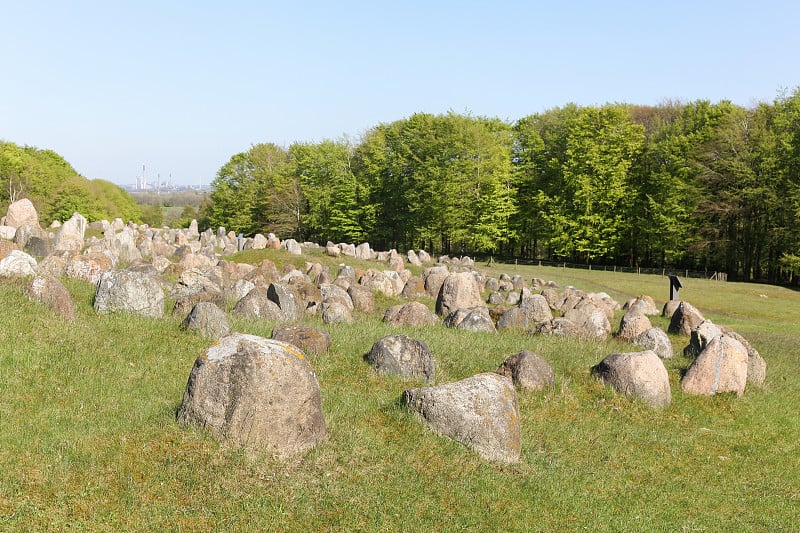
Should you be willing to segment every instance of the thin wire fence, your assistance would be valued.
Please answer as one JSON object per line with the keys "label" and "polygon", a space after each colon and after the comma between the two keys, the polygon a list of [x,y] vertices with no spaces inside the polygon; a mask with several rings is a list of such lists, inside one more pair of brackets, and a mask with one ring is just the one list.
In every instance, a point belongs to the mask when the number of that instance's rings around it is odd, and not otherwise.
{"label": "thin wire fence", "polygon": [[626,273],[663,275],[661,276],[674,275],[681,276],[685,278],[697,278],[723,281],[727,281],[727,273],[716,271],[700,271],[684,269],[668,268],[649,268],[583,264],[542,260],[512,259],[495,259],[489,258],[490,262],[497,262],[511,264],[529,265],[588,270],[621,272]]}

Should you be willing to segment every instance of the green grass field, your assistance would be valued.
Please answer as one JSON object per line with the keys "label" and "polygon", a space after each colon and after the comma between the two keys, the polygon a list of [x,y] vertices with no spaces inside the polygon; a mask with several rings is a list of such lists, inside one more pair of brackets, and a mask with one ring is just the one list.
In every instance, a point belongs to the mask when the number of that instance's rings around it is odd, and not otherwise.
{"label": "green grass field", "polygon": [[[179,427],[174,420],[193,361],[209,342],[179,329],[180,316],[156,320],[124,315],[97,316],[92,309],[93,286],[78,282],[66,283],[78,307],[75,323],[63,323],[44,307],[26,300],[18,280],[0,282],[0,517],[1,531],[783,531],[800,532],[800,293],[778,287],[686,279],[680,295],[717,323],[732,326],[758,349],[768,364],[765,386],[747,390],[743,396],[692,397],[680,393],[679,378],[691,361],[679,355],[688,338],[672,337],[677,356],[667,362],[674,402],[662,411],[617,394],[591,377],[588,369],[611,352],[636,350],[613,339],[605,343],[527,336],[517,333],[481,334],[443,328],[391,328],[380,322],[382,311],[397,300],[380,298],[381,314],[359,317],[355,324],[325,326],[314,316],[306,321],[331,332],[330,352],[311,358],[320,381],[329,438],[305,456],[282,464],[221,446],[201,430]],[[515,466],[485,462],[465,447],[430,432],[398,404],[402,390],[422,384],[376,375],[362,359],[376,339],[398,330],[428,343],[437,360],[437,384],[495,369],[506,357],[524,348],[538,352],[555,367],[557,382],[553,390],[519,394],[522,426],[522,460]],[[622,303],[631,296],[650,294],[661,305],[669,292],[666,277],[495,264],[489,271],[544,278],[589,291],[605,291]],[[274,323],[230,318],[234,330],[269,337]],[[290,258],[279,251],[242,254],[249,262],[270,256],[279,266]],[[308,260],[339,264],[313,251],[294,262]],[[666,329],[667,320],[654,316],[652,323]]]}

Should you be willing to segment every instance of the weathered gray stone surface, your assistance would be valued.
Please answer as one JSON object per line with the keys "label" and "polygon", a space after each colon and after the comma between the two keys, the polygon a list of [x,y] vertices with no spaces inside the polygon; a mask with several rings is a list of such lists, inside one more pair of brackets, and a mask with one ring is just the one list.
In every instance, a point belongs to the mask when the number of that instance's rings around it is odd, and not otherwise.
{"label": "weathered gray stone surface", "polygon": [[302,298],[293,286],[284,282],[273,282],[268,288],[267,292],[268,298],[278,305],[287,321],[296,321],[301,319],[305,312],[305,306]]}
{"label": "weathered gray stone surface", "polygon": [[540,335],[554,335],[572,337],[583,339],[588,339],[592,337],[585,327],[570,320],[564,317],[554,317],[551,321],[543,323],[528,331],[529,334]]}
{"label": "weathered gray stone surface", "polygon": [[495,372],[501,375],[511,378],[515,386],[525,390],[541,390],[555,385],[555,374],[553,368],[544,358],[537,354],[528,350],[524,350],[509,357],[499,366]]}
{"label": "weathered gray stone surface", "polygon": [[444,326],[475,332],[481,332],[496,333],[497,329],[491,317],[488,309],[484,306],[478,306],[470,308],[459,308],[449,314],[444,321]]}
{"label": "weathered gray stone surface", "polygon": [[699,395],[713,395],[717,393],[733,392],[740,396],[744,391],[747,382],[748,364],[748,356],[746,348],[738,341],[731,337],[723,334],[712,339],[705,348],[695,359],[687,370],[681,382],[681,388],[685,393]]}
{"label": "weathered gray stone surface", "polygon": [[610,323],[605,311],[592,305],[578,308],[578,307],[569,310],[565,313],[564,317],[576,324],[583,327],[592,339],[605,340],[610,335],[611,329]]}
{"label": "weathered gray stone surface", "polygon": [[401,400],[411,411],[419,415],[431,429],[474,450],[485,460],[512,463],[520,461],[521,439],[519,410],[516,392],[511,379],[495,373],[483,373],[459,381],[431,387],[410,389],[403,392]]}
{"label": "weathered gray stone surface", "polygon": [[529,321],[525,310],[518,306],[514,306],[505,311],[499,318],[497,322],[496,328],[501,331],[509,329],[526,330],[529,328]]}
{"label": "weathered gray stone surface", "polygon": [[408,303],[392,306],[386,311],[383,317],[383,321],[393,325],[423,326],[438,325],[440,321],[438,316],[430,310],[427,306],[420,302],[413,301]]}
{"label": "weathered gray stone surface", "polygon": [[427,291],[426,293],[424,282],[420,276],[412,276],[406,283],[400,295],[406,298],[418,298],[427,296]]}
{"label": "weathered gray stone surface", "polygon": [[336,301],[331,302],[322,303],[322,319],[325,324],[349,323],[353,322],[353,318],[352,311],[345,305]]}
{"label": "weathered gray stone surface", "polygon": [[433,298],[437,298],[444,281],[450,273],[446,266],[436,266],[424,269],[422,273],[425,289],[428,295]]}
{"label": "weathered gray stone surface", "polygon": [[227,318],[222,310],[212,302],[203,301],[196,304],[182,322],[182,327],[190,331],[195,331],[207,338],[212,339],[219,339],[228,335],[231,333]]}
{"label": "weathered gray stone surface", "polygon": [[443,282],[437,298],[436,307],[437,314],[445,316],[460,308],[469,308],[482,306],[483,302],[478,284],[472,273],[468,272],[448,274]]}
{"label": "weathered gray stone surface", "polygon": [[747,351],[748,355],[748,365],[747,382],[758,386],[763,385],[766,377],[766,362],[755,348],[741,335],[726,326],[722,326],[721,329],[724,334],[733,338],[741,343]]}
{"label": "weathered gray stone surface", "polygon": [[620,321],[619,329],[616,334],[616,336],[626,341],[631,342],[652,327],[650,320],[643,312],[629,307],[628,311],[623,315]]}
{"label": "weathered gray stone surface", "polygon": [[364,242],[366,243],[362,243],[355,247],[355,257],[359,259],[368,260],[373,259],[373,252],[370,247],[369,243]]}
{"label": "weathered gray stone surface", "polygon": [[159,282],[154,276],[128,271],[113,271],[105,271],[100,277],[95,294],[94,305],[95,312],[102,313],[127,312],[152,317],[162,317],[164,313],[164,294]]}
{"label": "weathered gray stone surface", "polygon": [[671,393],[668,373],[662,361],[653,351],[648,350],[641,352],[619,353],[611,354],[605,358],[592,369],[592,373],[606,383],[612,386],[616,391],[629,396],[639,397],[654,407],[662,407],[668,405],[671,401]]}
{"label": "weathered gray stone surface", "polygon": [[547,322],[553,318],[552,312],[546,299],[543,295],[526,293],[521,293],[520,307],[526,315],[528,322],[531,326]]}
{"label": "weathered gray stone surface", "polygon": [[31,226],[39,226],[39,218],[38,213],[30,199],[24,198],[14,202],[9,205],[5,219],[5,225],[17,228],[28,225]]}
{"label": "weathered gray stone surface", "polygon": [[683,350],[684,357],[695,357],[701,353],[712,339],[722,334],[722,330],[709,320],[704,320],[691,330],[689,344]]}
{"label": "weathered gray stone surface", "polygon": [[423,341],[410,338],[405,335],[390,335],[380,339],[374,343],[366,359],[375,369],[378,373],[395,375],[407,378],[423,380],[428,383],[432,383],[435,378],[435,362],[432,354],[427,344]]}
{"label": "weathered gray stone surface", "polygon": [[272,339],[288,343],[297,347],[306,354],[313,355],[319,355],[328,351],[331,341],[329,333],[321,330],[310,327],[297,325],[281,325],[275,327],[272,332]]}
{"label": "weathered gray stone surface", "polygon": [[652,297],[647,295],[644,295],[628,300],[622,308],[627,312],[635,311],[647,315],[658,315],[659,311]]}
{"label": "weathered gray stone surface", "polygon": [[82,280],[96,285],[99,281],[102,274],[112,270],[113,266],[113,262],[107,255],[100,253],[94,253],[87,255],[70,255],[65,265],[64,271],[64,275],[69,278]]}
{"label": "weathered gray stone surface", "polygon": [[84,244],[84,237],[88,220],[78,213],[74,213],[71,218],[62,225],[56,234],[53,247],[56,252],[68,251],[71,252],[80,252]]}
{"label": "weathered gray stone surface", "polygon": [[267,288],[257,286],[236,303],[232,312],[237,315],[247,318],[262,318],[268,320],[287,320],[286,316],[276,303],[269,299]]}
{"label": "weathered gray stone surface", "polygon": [[36,274],[37,263],[35,259],[25,252],[18,250],[11,250],[7,255],[0,260],[0,277],[30,277]]}
{"label": "weathered gray stone surface", "polygon": [[647,330],[632,340],[633,343],[647,350],[653,350],[661,359],[668,359],[673,357],[673,348],[669,337],[666,332],[656,327],[652,327]]}
{"label": "weathered gray stone surface", "polygon": [[293,255],[302,255],[302,250],[300,244],[296,240],[292,239],[288,239],[285,241],[283,241],[282,245],[287,251],[289,253]]}
{"label": "weathered gray stone surface", "polygon": [[321,403],[321,393],[316,375],[302,352],[292,344],[234,332],[203,352],[197,359],[191,372],[177,418],[180,425],[195,424],[206,428],[225,443],[251,450],[264,450],[286,459],[315,447],[327,434]]}
{"label": "weathered gray stone surface", "polygon": [[375,302],[373,293],[371,292],[369,288],[357,285],[353,285],[346,290],[351,299],[355,310],[356,310],[366,313],[372,313],[375,309]]}
{"label": "weathered gray stone surface", "polygon": [[327,303],[334,302],[338,302],[346,306],[351,310],[354,310],[354,304],[352,298],[345,289],[333,284],[322,283],[318,286],[322,297],[322,302]]}
{"label": "weathered gray stone surface", "polygon": [[682,301],[678,306],[672,316],[670,322],[668,329],[668,333],[684,335],[690,335],[692,330],[705,320],[702,314],[693,306],[687,302]]}
{"label": "weathered gray stone surface", "polygon": [[43,303],[49,307],[65,320],[72,321],[75,317],[75,307],[70,294],[58,278],[50,275],[36,275],[27,285],[25,289],[26,294],[33,300]]}

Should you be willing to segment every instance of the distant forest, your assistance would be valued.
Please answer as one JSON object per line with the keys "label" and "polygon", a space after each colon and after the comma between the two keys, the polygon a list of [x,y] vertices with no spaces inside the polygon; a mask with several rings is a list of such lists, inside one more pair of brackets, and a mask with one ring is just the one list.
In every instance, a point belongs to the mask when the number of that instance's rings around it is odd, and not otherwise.
{"label": "distant forest", "polygon": [[369,242],[378,249],[420,249],[454,255],[513,257],[606,265],[720,271],[732,279],[798,283],[800,276],[800,89],[746,109],[726,101],[666,102],[657,106],[610,104],[599,106],[566,105],[511,122],[451,112],[439,115],[421,113],[370,128],[356,141],[347,138],[281,146],[265,142],[235,155],[219,169],[210,194],[181,206],[139,198],[139,206],[126,191],[107,181],[84,179],[56,152],[0,141],[0,210],[16,199],[28,196],[36,205],[43,224],[68,218],[76,210],[91,220],[119,218],[156,225],[167,222],[185,225],[196,216],[202,228],[222,227],[249,235],[269,232],[306,241]]}
{"label": "distant forest", "polygon": [[235,155],[218,171],[211,194],[199,211],[203,224],[251,234],[272,231],[278,235],[319,242],[369,242],[381,249],[423,248],[436,253],[508,256],[612,265],[725,271],[731,279],[796,282],[800,266],[800,89],[749,109],[724,101],[666,102],[657,106],[618,104],[585,107],[571,104],[522,118],[512,124],[497,119],[453,113],[434,115],[422,113],[369,129],[357,143],[348,139],[295,144],[285,148],[267,142]]}

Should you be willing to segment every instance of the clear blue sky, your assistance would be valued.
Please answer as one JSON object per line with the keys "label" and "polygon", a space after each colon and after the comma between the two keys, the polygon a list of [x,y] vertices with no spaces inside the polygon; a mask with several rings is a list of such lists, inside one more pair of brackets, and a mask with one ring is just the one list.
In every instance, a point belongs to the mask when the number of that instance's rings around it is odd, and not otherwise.
{"label": "clear blue sky", "polygon": [[487,1],[252,1],[0,1],[0,139],[57,151],[85,177],[132,184],[144,165],[148,179],[171,174],[176,184],[208,184],[230,156],[263,141],[287,146],[296,141],[315,142],[347,135],[356,139],[370,127],[421,112],[443,113],[449,110],[513,120],[571,102],[586,105],[620,102],[654,105],[664,100],[727,99],[743,106],[774,99],[780,90],[800,87],[800,1],[752,1]]}

